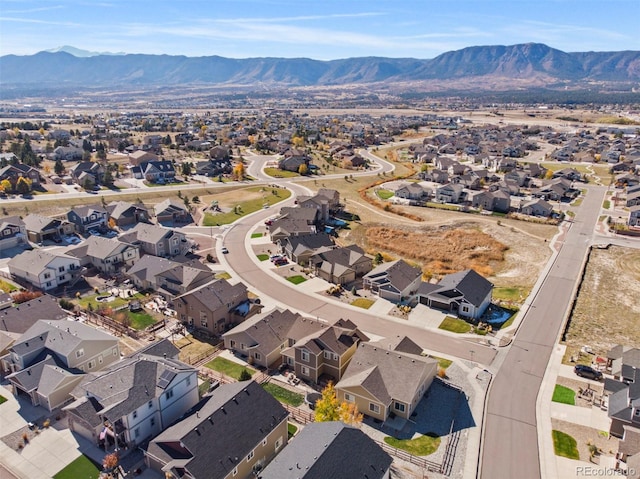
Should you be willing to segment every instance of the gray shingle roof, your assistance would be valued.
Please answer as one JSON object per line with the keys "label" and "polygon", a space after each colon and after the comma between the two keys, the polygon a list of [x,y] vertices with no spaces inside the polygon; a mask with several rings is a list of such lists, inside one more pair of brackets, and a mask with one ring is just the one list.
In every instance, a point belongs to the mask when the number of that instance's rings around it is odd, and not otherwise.
{"label": "gray shingle roof", "polygon": [[261,479],[356,479],[360,478],[379,479],[385,478],[393,459],[368,436],[359,430],[339,422],[309,423],[260,474]]}
{"label": "gray shingle roof", "polygon": [[472,269],[469,269],[459,272],[447,275],[437,284],[439,288],[432,292],[432,294],[440,294],[447,291],[455,290],[459,291],[467,302],[477,307],[481,305],[483,301],[492,290],[493,284],[480,275]]}
{"label": "gray shingle roof", "polygon": [[[389,404],[392,398],[408,403],[412,401],[420,384],[420,378],[429,373],[435,374],[437,366],[437,361],[417,355],[398,351],[385,349],[383,345],[361,342],[358,347],[342,378],[336,386],[338,388],[346,388],[361,385],[385,404]],[[399,342],[406,351],[408,347],[408,340],[403,340]]]}
{"label": "gray shingle roof", "polygon": [[[193,478],[221,479],[227,476],[270,432],[287,418],[288,414],[281,404],[256,383],[251,381],[222,385],[209,396],[204,398],[185,418],[164,431],[149,443],[148,452],[161,459],[165,464],[176,465],[181,464]],[[179,451],[167,444],[180,442],[184,445],[185,451]]]}
{"label": "gray shingle roof", "polygon": [[46,229],[53,228],[58,228],[61,224],[60,220],[54,219],[47,217],[35,214],[30,214],[25,217],[23,221],[25,225],[26,231],[41,232]]}
{"label": "gray shingle roof", "polygon": [[12,267],[21,271],[28,271],[36,275],[43,271],[49,264],[57,258],[67,258],[70,260],[77,261],[77,258],[72,257],[62,253],[46,251],[42,249],[36,249],[32,250],[28,250],[13,257],[8,263],[10,271]]}
{"label": "gray shingle roof", "polygon": [[0,330],[15,333],[23,334],[39,320],[60,320],[67,317],[68,313],[60,307],[56,298],[48,295],[44,295],[26,302],[6,309],[0,310]]}
{"label": "gray shingle roof", "polygon": [[403,260],[399,259],[388,263],[383,263],[365,275],[364,277],[376,282],[376,278],[386,284],[391,286],[397,290],[402,291],[410,284],[422,275],[421,270],[416,267],[412,267]]}

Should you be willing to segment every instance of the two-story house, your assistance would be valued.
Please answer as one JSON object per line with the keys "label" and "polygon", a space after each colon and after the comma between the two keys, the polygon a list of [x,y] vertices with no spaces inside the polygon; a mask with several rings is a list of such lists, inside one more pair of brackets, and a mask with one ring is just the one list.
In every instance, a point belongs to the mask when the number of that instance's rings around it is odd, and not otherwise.
{"label": "two-story house", "polygon": [[436,189],[435,199],[439,202],[444,203],[450,203],[457,204],[462,202],[465,200],[466,196],[463,185],[456,183],[450,183]]}
{"label": "two-story house", "polygon": [[14,188],[18,181],[22,177],[31,181],[31,186],[38,186],[41,182],[40,172],[35,168],[25,164],[19,163],[15,164],[10,164],[0,169],[0,181],[8,180]]}
{"label": "two-story house", "polygon": [[141,290],[154,290],[167,299],[171,299],[175,296],[181,295],[213,281],[215,277],[211,269],[197,260],[189,260],[183,257],[175,257],[175,261],[150,255],[145,255],[134,263],[126,272],[127,277]]}
{"label": "two-story house", "polygon": [[25,242],[27,238],[26,228],[23,220],[17,216],[11,216],[0,219],[0,252],[17,246]]}
{"label": "two-story house", "polygon": [[146,207],[141,203],[132,204],[132,203],[121,201],[115,201],[106,205],[106,209],[108,214],[108,221],[121,228],[125,226],[134,225],[138,223],[146,223],[150,222],[150,214]]}
{"label": "two-story house", "polygon": [[15,388],[15,393],[28,395],[34,405],[41,405],[51,410],[59,406],[70,399],[70,393],[80,382],[86,373],[98,371],[120,360],[120,353],[118,339],[105,332],[78,322],[66,320],[39,320],[23,334],[10,349],[10,356],[3,358],[3,363],[13,372],[6,377]]}
{"label": "two-story house", "polygon": [[28,282],[36,288],[46,291],[61,286],[74,284],[79,278],[83,271],[78,258],[66,254],[50,252],[40,249],[26,251],[14,257],[9,261],[8,265],[11,275],[21,280]]}
{"label": "two-story house", "polygon": [[373,269],[373,260],[365,254],[363,249],[356,245],[351,245],[346,247],[336,248],[318,253],[314,254],[309,260],[309,264],[314,270],[315,274],[325,280],[335,284],[347,284],[368,273]]}
{"label": "two-story house", "polygon": [[115,239],[109,239],[101,237],[91,236],[78,247],[67,250],[66,254],[78,258],[81,266],[92,266],[102,273],[109,274],[115,274],[127,267],[131,267],[140,257],[138,247]]}
{"label": "two-story house", "polygon": [[179,223],[186,223],[192,220],[190,212],[183,203],[173,198],[168,198],[154,206],[154,212],[158,223],[166,223],[170,224]]}
{"label": "two-story house", "polygon": [[288,442],[287,425],[288,414],[284,407],[258,384],[252,381],[224,384],[201,400],[183,419],[165,430],[151,441],[145,452],[145,460],[148,466],[159,473],[168,473],[175,477],[195,479],[246,479],[254,477]]}
{"label": "two-story house", "polygon": [[246,286],[242,283],[231,284],[224,279],[220,279],[203,285],[176,297],[173,302],[179,320],[185,324],[213,335],[220,335],[234,326],[241,323],[247,318],[259,311],[260,305],[250,303]]}
{"label": "two-story house", "polygon": [[24,225],[28,240],[35,243],[40,243],[49,240],[55,240],[60,239],[63,235],[71,233],[74,229],[74,225],[66,221],[43,216],[36,214],[29,214],[23,219]]}
{"label": "two-story house", "polygon": [[165,183],[172,182],[174,179],[176,174],[174,166],[172,162],[167,160],[159,160],[157,161],[142,161],[139,165],[132,168],[131,171],[135,178],[143,179],[151,183]]}
{"label": "two-story house", "polygon": [[179,231],[151,224],[139,223],[137,225],[120,236],[121,241],[139,246],[144,253],[160,257],[171,257],[186,254],[190,248],[190,244],[187,239],[185,234]]}
{"label": "two-story house", "polygon": [[198,403],[199,397],[197,379],[197,369],[172,358],[155,356],[151,354],[138,353],[98,373],[87,376],[72,392],[75,401],[66,407],[70,430],[84,437],[93,443],[107,449],[112,447],[121,449],[135,447],[165,430],[186,412]]}
{"label": "two-story house", "polygon": [[74,206],[67,214],[67,220],[74,225],[77,232],[81,234],[87,234],[90,230],[94,229],[98,230],[107,228],[108,214],[105,208],[101,205],[85,205],[83,206]]}
{"label": "two-story house", "polygon": [[379,296],[390,301],[399,302],[415,294],[421,282],[422,272],[419,268],[410,266],[403,260],[399,259],[391,262],[381,264],[363,276],[363,285],[364,289],[370,290]]}

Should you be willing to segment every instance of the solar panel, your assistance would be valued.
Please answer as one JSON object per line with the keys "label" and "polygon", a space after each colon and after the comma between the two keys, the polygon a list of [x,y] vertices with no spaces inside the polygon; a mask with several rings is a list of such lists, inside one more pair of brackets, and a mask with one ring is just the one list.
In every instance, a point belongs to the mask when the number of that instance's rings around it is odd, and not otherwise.
{"label": "solar panel", "polygon": [[158,382],[158,387],[165,389],[170,383],[176,375],[176,373],[172,371],[168,370],[165,370],[161,375]]}

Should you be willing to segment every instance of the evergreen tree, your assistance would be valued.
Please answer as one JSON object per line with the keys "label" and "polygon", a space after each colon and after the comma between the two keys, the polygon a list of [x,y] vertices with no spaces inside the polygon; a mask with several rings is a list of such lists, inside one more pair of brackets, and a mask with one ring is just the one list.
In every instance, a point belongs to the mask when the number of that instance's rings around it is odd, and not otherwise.
{"label": "evergreen tree", "polygon": [[65,170],[65,168],[61,160],[59,159],[55,160],[54,169],[55,174],[59,176],[62,175]]}

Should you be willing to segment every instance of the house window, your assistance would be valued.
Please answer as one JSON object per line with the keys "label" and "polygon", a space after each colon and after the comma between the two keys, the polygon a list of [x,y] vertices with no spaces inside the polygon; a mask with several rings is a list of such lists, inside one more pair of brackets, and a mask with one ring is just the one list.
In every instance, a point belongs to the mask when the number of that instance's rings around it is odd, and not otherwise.
{"label": "house window", "polygon": [[48,282],[44,285],[47,287],[51,287],[52,283],[50,282]]}
{"label": "house window", "polygon": [[83,356],[84,354],[84,349],[80,348],[82,349],[77,350],[76,353],[76,358],[79,358]]}
{"label": "house window", "polygon": [[267,438],[264,438],[262,442],[262,446],[266,446],[267,444]]}
{"label": "house window", "polygon": [[288,366],[292,366],[294,365],[294,361],[293,358],[289,357],[286,358]]}
{"label": "house window", "polygon": [[137,410],[134,410],[132,414],[133,418],[133,419],[137,419]]}
{"label": "house window", "polygon": [[91,361],[89,361],[88,365],[88,369],[93,369],[95,366],[95,361],[93,360]]}
{"label": "house window", "polygon": [[405,405],[401,403],[397,402],[395,402],[394,407],[394,409],[400,412],[405,412]]}
{"label": "house window", "polygon": [[280,437],[276,440],[275,445],[275,451],[277,452],[282,447],[283,441],[282,437]]}
{"label": "house window", "polygon": [[114,354],[112,355],[117,357],[118,355],[118,350],[117,348],[113,348],[112,353]]}
{"label": "house window", "polygon": [[236,342],[234,340],[230,340],[230,348],[235,348]]}
{"label": "house window", "polygon": [[243,343],[240,344],[240,349],[243,350],[245,350],[245,344]]}
{"label": "house window", "polygon": [[166,390],[165,396],[167,400],[171,399],[173,396],[173,390],[171,389],[167,391]]}
{"label": "house window", "polygon": [[191,385],[191,377],[189,376],[187,376],[186,381],[186,385],[189,386]]}
{"label": "house window", "polygon": [[135,436],[137,439],[140,435],[140,429],[138,428],[137,427],[134,431]]}
{"label": "house window", "polygon": [[256,352],[255,354],[254,352],[254,356],[256,360],[261,360],[261,354]]}
{"label": "house window", "polygon": [[309,376],[309,372],[310,372],[309,368],[305,366],[302,366],[301,369],[301,374],[305,376]]}
{"label": "house window", "polygon": [[301,360],[307,362],[309,361],[309,352],[305,350],[302,350],[301,353]]}
{"label": "house window", "polygon": [[462,309],[461,307],[462,312],[468,313],[469,311],[469,307],[467,306],[462,306]]}
{"label": "house window", "polygon": [[60,282],[61,281],[66,279],[64,278],[67,276],[63,275],[59,277]]}
{"label": "house window", "polygon": [[247,458],[247,462],[249,462],[254,456],[254,450],[253,450],[248,454]]}
{"label": "house window", "polygon": [[65,267],[64,266],[60,266],[58,269],[59,272],[63,272],[65,271]]}
{"label": "house window", "polygon": [[324,354],[324,358],[327,359],[332,359],[332,353],[330,351],[326,351],[325,349]]}
{"label": "house window", "polygon": [[153,401],[149,401],[148,404],[149,409],[152,409],[153,407]]}
{"label": "house window", "polygon": [[150,424],[152,428],[153,427],[155,426],[155,419],[153,416],[150,420]]}
{"label": "house window", "polygon": [[378,404],[373,403],[369,403],[369,409],[370,411],[375,413],[378,414],[380,413],[380,408]]}
{"label": "house window", "polygon": [[640,416],[640,409],[635,409],[635,416]]}
{"label": "house window", "polygon": [[51,277],[50,273],[45,273],[44,276],[45,279],[49,279]]}
{"label": "house window", "polygon": [[103,356],[101,355],[99,355],[98,359],[98,363],[101,364],[103,363]]}
{"label": "house window", "polygon": [[235,476],[238,474],[238,469],[236,466],[233,470],[232,475]]}
{"label": "house window", "polygon": [[201,326],[204,327],[208,327],[208,324],[206,320],[202,321],[204,320],[201,320]]}
{"label": "house window", "polygon": [[355,397],[352,395],[348,393],[345,393],[344,396],[346,402],[355,402]]}

